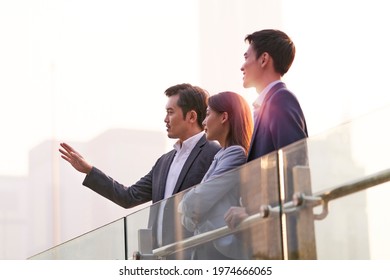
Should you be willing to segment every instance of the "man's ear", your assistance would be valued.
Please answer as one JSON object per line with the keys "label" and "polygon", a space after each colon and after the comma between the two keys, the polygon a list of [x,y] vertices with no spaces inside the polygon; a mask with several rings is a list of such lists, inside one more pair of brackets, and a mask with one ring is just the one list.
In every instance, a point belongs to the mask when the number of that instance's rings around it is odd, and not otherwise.
{"label": "man's ear", "polygon": [[197,117],[198,119],[197,113],[193,110],[192,110],[187,113],[187,117],[188,117],[190,122],[195,123],[197,122]]}
{"label": "man's ear", "polygon": [[269,53],[265,52],[258,58],[258,62],[260,66],[261,67],[263,68],[264,67],[270,62],[271,56],[270,57]]}

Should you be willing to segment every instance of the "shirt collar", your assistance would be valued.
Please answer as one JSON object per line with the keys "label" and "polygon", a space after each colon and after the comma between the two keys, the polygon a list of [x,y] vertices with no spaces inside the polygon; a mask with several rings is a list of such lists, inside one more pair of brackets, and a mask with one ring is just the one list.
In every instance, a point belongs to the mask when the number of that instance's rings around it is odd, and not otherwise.
{"label": "shirt collar", "polygon": [[253,103],[253,105],[254,109],[258,109],[262,104],[266,96],[272,87],[277,84],[283,81],[279,80],[276,80],[267,85],[259,94],[257,98]]}
{"label": "shirt collar", "polygon": [[178,152],[181,150],[192,150],[205,133],[202,131],[187,139],[181,143],[179,139],[174,145],[174,149]]}

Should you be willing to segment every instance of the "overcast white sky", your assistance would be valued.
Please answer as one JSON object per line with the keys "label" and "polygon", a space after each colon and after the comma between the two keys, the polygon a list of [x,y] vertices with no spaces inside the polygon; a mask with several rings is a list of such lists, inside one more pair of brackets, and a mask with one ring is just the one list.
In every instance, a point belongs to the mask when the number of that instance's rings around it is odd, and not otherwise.
{"label": "overcast white sky", "polygon": [[189,44],[178,44],[176,36],[180,34],[180,40],[191,42],[197,37],[197,18],[195,1],[88,1],[41,1],[17,0],[15,1],[0,1],[0,93],[2,98],[0,114],[2,133],[0,143],[4,151],[0,165],[0,175],[22,175],[27,173],[28,151],[40,142],[54,137],[63,141],[86,141],[109,128],[164,129],[163,116],[166,98],[163,92],[168,86],[185,81],[197,83],[197,45]]}
{"label": "overcast white sky", "polygon": [[[246,46],[243,40],[246,34],[262,28],[280,28],[290,35],[297,47],[296,60],[284,79],[288,86],[297,96],[305,113],[311,137],[320,136],[331,128],[380,108],[390,108],[390,96],[388,84],[390,56],[388,0],[333,0],[323,1],[301,0],[162,0],[0,0],[0,145],[1,149],[0,176],[26,176],[28,172],[28,158],[30,150],[43,141],[51,139],[62,141],[88,141],[109,128],[128,128],[164,131],[165,98],[163,91],[173,84],[188,82],[212,89],[234,90],[240,92],[251,102],[256,96],[254,90],[242,90],[240,68]],[[383,118],[377,118],[362,127],[369,127],[370,131],[356,129],[351,145],[357,164],[361,163],[367,172],[374,172],[388,166],[387,159],[388,136],[384,137],[388,121],[386,112]],[[386,196],[381,192],[371,193],[369,206],[372,237],[381,258],[383,241],[388,239],[388,229],[384,230],[382,205],[386,205]],[[378,157],[386,160],[379,163]]]}
{"label": "overcast white sky", "polygon": [[[25,175],[28,171],[28,152],[36,145],[45,140],[53,138],[63,141],[87,141],[110,127],[164,130],[163,116],[166,99],[162,92],[169,86],[183,81],[202,85],[199,75],[199,51],[197,42],[199,29],[198,4],[204,0],[133,1],[117,0],[108,1],[82,0],[0,0],[0,109],[2,158],[0,162],[0,175]],[[313,1],[299,0],[295,1],[281,1],[282,15],[282,27],[295,41],[298,52],[293,66],[285,78],[289,86],[297,95],[305,112],[311,135],[315,135],[344,121],[390,103],[387,85],[390,46],[387,38],[389,22],[385,1]],[[238,11],[252,8],[239,0],[214,1],[215,5],[236,5]],[[241,75],[237,64],[237,69],[232,70],[233,75]],[[262,13],[267,15],[267,11],[259,11],[259,22]]]}

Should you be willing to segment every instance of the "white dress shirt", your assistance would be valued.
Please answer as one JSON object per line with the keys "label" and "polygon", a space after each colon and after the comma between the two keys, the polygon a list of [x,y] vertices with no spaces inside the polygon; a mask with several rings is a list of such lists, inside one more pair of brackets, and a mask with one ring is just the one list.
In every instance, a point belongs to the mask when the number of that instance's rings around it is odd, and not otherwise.
{"label": "white dress shirt", "polygon": [[203,131],[189,138],[182,143],[178,141],[174,144],[174,148],[176,152],[174,159],[170,167],[167,177],[164,198],[168,198],[168,197],[172,196],[175,187],[179,176],[183,167],[191,152],[195,146],[201,138],[204,133]]}
{"label": "white dress shirt", "polygon": [[205,133],[203,131],[189,138],[181,143],[179,140],[174,144],[174,148],[176,152],[175,156],[172,162],[168,173],[167,178],[165,189],[164,198],[160,203],[160,210],[158,214],[157,233],[157,237],[158,245],[161,246],[162,244],[162,229],[164,208],[166,203],[165,199],[171,197],[182,169],[191,152],[195,146]]}

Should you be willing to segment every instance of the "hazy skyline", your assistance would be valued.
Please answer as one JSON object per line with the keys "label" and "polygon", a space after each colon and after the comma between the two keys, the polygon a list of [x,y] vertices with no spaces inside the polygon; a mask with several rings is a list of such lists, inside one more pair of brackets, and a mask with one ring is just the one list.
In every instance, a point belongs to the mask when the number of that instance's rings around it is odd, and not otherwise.
{"label": "hazy skyline", "polygon": [[[25,192],[20,204],[12,200],[14,192],[7,192],[11,180],[35,192],[30,182],[23,181],[29,174],[31,153],[41,152],[42,159],[50,159],[41,163],[55,172],[58,166],[51,166],[50,160],[60,160],[56,147],[37,149],[46,143],[69,142],[88,143],[111,129],[146,130],[161,132],[161,139],[156,139],[158,145],[164,143],[168,149],[173,141],[166,138],[164,119],[166,98],[163,91],[173,84],[188,82],[204,87],[212,94],[224,90],[238,91],[251,103],[256,96],[254,89],[243,89],[241,67],[247,46],[244,41],[245,34],[265,28],[283,29],[296,43],[297,52],[294,64],[283,79],[298,98],[305,114],[310,137],[323,136],[326,142],[327,131],[331,128],[343,129],[340,125],[357,117],[390,105],[390,95],[383,86],[387,79],[390,60],[390,43],[386,37],[390,20],[387,15],[387,1],[376,0],[372,1],[332,0],[321,2],[306,0],[196,0],[138,1],[116,0],[0,0],[0,92],[1,96],[0,115],[2,125],[0,175],[3,179],[3,199],[10,197],[3,206],[4,229],[12,225],[13,211],[26,212],[28,198]],[[377,156],[387,153],[382,149],[387,138],[381,120],[338,135],[352,148],[344,151],[358,168],[356,174],[364,170],[367,174],[388,166]],[[378,215],[370,215],[372,241],[381,255],[381,246],[387,232],[382,222],[380,199],[386,196],[379,192],[370,195],[369,211]],[[50,210],[60,207],[51,201],[43,203],[38,199],[28,202],[37,204],[41,211],[36,216],[38,228],[41,216],[48,215],[48,221],[53,224],[54,235],[64,227],[61,220],[50,216]],[[75,185],[74,193],[81,192],[79,184],[82,178],[66,165],[62,170]],[[321,188],[332,184],[340,178],[326,174],[326,181],[320,175],[316,177]],[[88,154],[98,157],[107,149],[106,144],[93,145]],[[329,142],[329,150],[338,155],[338,139]],[[375,141],[369,130],[381,132],[384,136]],[[63,203],[64,214],[71,210],[66,199]],[[36,184],[41,187],[55,188],[47,177],[48,185]],[[371,141],[378,144],[365,150]],[[110,164],[112,170],[124,168]],[[34,179],[39,182],[45,171]],[[81,225],[90,219],[76,221]],[[322,156],[315,157],[322,165]],[[78,230],[69,226],[65,231]],[[320,168],[312,172],[326,172]],[[59,199],[58,190],[54,198]],[[23,230],[17,233],[23,236]],[[126,169],[123,176],[127,178]]]}
{"label": "hazy skyline", "polygon": [[0,175],[25,175],[28,171],[27,159],[30,150],[43,141],[50,139],[65,141],[86,141],[111,128],[141,129],[165,131],[163,119],[166,100],[163,91],[172,84],[188,82],[202,86],[214,93],[218,90],[234,90],[243,94],[250,103],[256,96],[252,89],[243,89],[240,68],[246,46],[243,39],[246,34],[262,28],[277,28],[285,30],[297,44],[296,60],[284,79],[299,99],[306,115],[310,135],[315,135],[354,117],[390,103],[390,95],[381,88],[380,81],[387,79],[387,66],[390,62],[389,43],[385,36],[389,20],[385,14],[385,1],[331,1],[316,3],[309,1],[221,1],[217,0],[163,1],[88,1],[38,1],[18,0],[14,1],[0,1],[0,33],[2,40],[0,56],[0,89],[2,100],[0,113],[3,133],[0,143],[4,150],[0,167]]}

